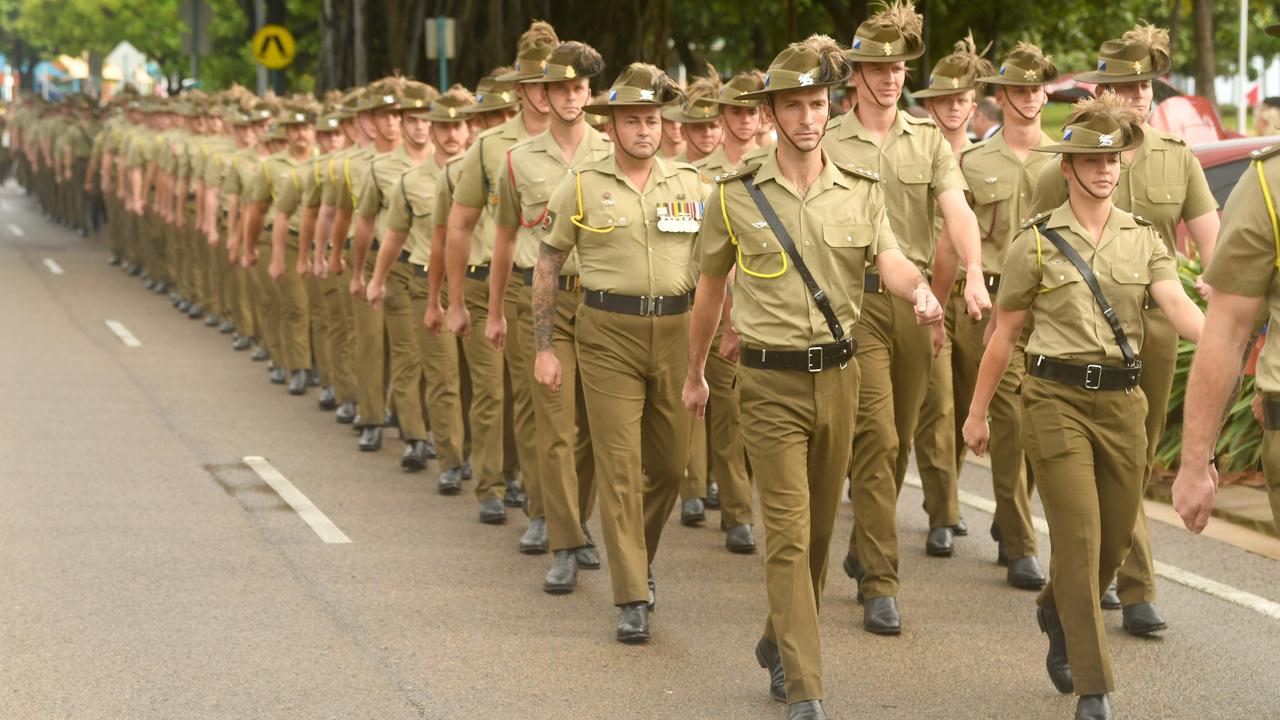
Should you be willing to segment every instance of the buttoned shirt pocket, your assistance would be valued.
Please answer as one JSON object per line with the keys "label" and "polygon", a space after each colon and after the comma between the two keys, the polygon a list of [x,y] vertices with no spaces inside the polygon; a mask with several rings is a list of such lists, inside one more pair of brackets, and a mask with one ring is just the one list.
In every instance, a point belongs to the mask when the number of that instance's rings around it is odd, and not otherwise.
{"label": "buttoned shirt pocket", "polygon": [[771,229],[752,230],[738,235],[739,262],[742,270],[755,277],[770,278],[781,276],[789,265],[784,248]]}
{"label": "buttoned shirt pocket", "polygon": [[1012,179],[1004,178],[992,178],[992,182],[985,181],[970,190],[976,206],[982,206],[1004,201],[1010,199],[1014,192],[1016,183]]}
{"label": "buttoned shirt pocket", "polygon": [[908,163],[906,164],[900,164],[897,169],[898,177],[899,181],[905,184],[912,185],[925,185],[930,183],[933,178],[933,169],[931,164],[925,163]]}
{"label": "buttoned shirt pocket", "polygon": [[868,222],[860,224],[832,224],[823,226],[823,239],[829,247],[837,249],[850,249],[867,247],[873,242],[873,228]]}
{"label": "buttoned shirt pocket", "polygon": [[1120,285],[1149,285],[1151,281],[1150,268],[1146,263],[1122,263],[1118,262],[1111,265],[1111,275],[1113,280]]}
{"label": "buttoned shirt pocket", "polygon": [[1159,205],[1170,204],[1181,206],[1186,197],[1186,187],[1183,183],[1176,185],[1152,185],[1147,187],[1147,198],[1149,202]]}

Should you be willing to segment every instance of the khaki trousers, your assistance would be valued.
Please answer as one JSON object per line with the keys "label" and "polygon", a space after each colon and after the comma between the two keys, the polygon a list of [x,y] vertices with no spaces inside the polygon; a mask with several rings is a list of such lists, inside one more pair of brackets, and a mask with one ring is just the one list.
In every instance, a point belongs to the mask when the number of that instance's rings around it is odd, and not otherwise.
{"label": "khaki trousers", "polygon": [[953,348],[956,322],[967,318],[964,299],[952,296],[945,307],[944,321],[945,343],[933,360],[927,388],[914,437],[915,454],[924,496],[923,506],[928,516],[931,529],[954,526],[960,522],[958,491],[958,478],[961,456],[957,451],[956,426],[956,412],[959,405],[953,380]]}
{"label": "khaki trousers", "polygon": [[778,646],[786,679],[787,702],[791,703],[823,698],[822,666],[818,614],[829,565],[830,546],[853,442],[854,416],[851,411],[859,393],[859,367],[851,362],[846,368],[833,367],[818,373],[740,368],[742,419],[747,451],[756,479],[765,534],[765,569],[769,611],[764,634]]}
{"label": "khaki trousers", "polygon": [[[427,439],[423,410],[423,363],[420,353],[417,327],[421,325],[421,319],[414,316],[409,285],[413,277],[412,268],[407,262],[395,261],[386,277],[386,294],[382,316],[385,321],[390,354],[390,383],[392,402],[399,420],[401,437],[407,441],[422,441]],[[376,260],[376,253],[371,253],[368,267],[371,273]]]}
{"label": "khaki trousers", "polygon": [[1049,526],[1052,549],[1049,580],[1038,599],[1039,606],[1056,607],[1066,634],[1068,658],[1077,695],[1109,693],[1116,689],[1100,599],[1131,546],[1136,519],[1139,513],[1146,438],[1142,421],[1148,409],[1140,388],[1129,394],[1122,390],[1093,391],[1028,376],[1023,387],[1025,445]]}
{"label": "khaki trousers", "polygon": [[322,280],[313,276],[303,278],[307,297],[309,321],[309,334],[313,355],[315,368],[319,377],[321,387],[333,387],[331,344],[328,341],[327,326],[329,319],[322,286]]}
{"label": "khaki trousers", "polygon": [[1263,438],[1263,467],[1270,504],[1276,529],[1280,532],[1280,431],[1264,431]]}
{"label": "khaki trousers", "polygon": [[910,446],[931,371],[932,351],[929,327],[916,324],[912,304],[883,293],[865,295],[862,318],[852,331],[859,344],[857,360],[862,372],[850,477],[855,524],[849,543],[849,553],[859,559],[866,572],[860,590],[866,598],[897,595],[899,585],[896,504],[909,457]]}
{"label": "khaki trousers", "polygon": [[268,271],[270,260],[270,238],[269,231],[264,231],[257,241],[258,261],[251,270],[251,286],[250,299],[256,326],[260,333],[260,340],[269,352],[271,361],[279,366],[286,367],[284,360],[285,352],[280,340],[279,305],[278,299],[279,291],[278,286],[269,278]]}
{"label": "khaki trousers", "polygon": [[[425,400],[426,414],[431,418],[431,431],[437,450],[439,464],[442,469],[459,468],[464,462],[464,430],[460,386],[461,377],[459,340],[446,330],[437,336],[425,328],[424,320],[428,307],[429,290],[427,277],[415,275],[409,285],[417,341],[425,375]],[[442,296],[447,293],[447,288],[442,290]]]}
{"label": "khaki trousers", "polygon": [[[530,389],[535,421],[540,507],[547,524],[550,549],[554,551],[582,547],[586,542],[581,525],[590,514],[594,499],[594,462],[590,432],[575,348],[576,315],[582,300],[581,292],[558,292],[552,350],[561,363],[562,383],[560,390],[553,392],[533,379],[534,339],[531,307],[532,288],[526,287],[521,290],[523,311],[520,316],[522,342],[531,350],[526,379]],[[533,503],[533,493],[530,492],[531,518]]]}
{"label": "khaki trousers", "polygon": [[[996,511],[994,518],[1009,560],[1036,556],[1038,552],[1036,532],[1032,522],[1030,490],[1031,484],[1026,468],[1022,442],[1022,404],[1018,393],[1025,374],[1025,343],[1031,333],[1028,327],[1018,343],[1008,370],[1003,375],[989,406],[990,441],[989,446]],[[954,368],[958,448],[963,458],[964,447],[961,432],[976,385],[978,370],[984,349],[983,339],[989,320],[989,315],[977,323],[963,314],[958,317],[954,338],[952,364]]]}
{"label": "khaki trousers", "polygon": [[462,340],[471,383],[472,396],[469,416],[471,439],[471,462],[477,483],[475,490],[477,500],[483,501],[491,497],[502,498],[506,490],[502,475],[504,452],[503,440],[504,428],[503,404],[505,395],[503,354],[490,343],[483,330],[487,321],[488,293],[488,281],[468,278],[465,282],[464,294],[466,306],[470,313],[472,331]]}
{"label": "khaki trousers", "polygon": [[[1158,307],[1144,311],[1144,341],[1139,357],[1143,364],[1140,384],[1148,402],[1148,411],[1145,420],[1147,443],[1146,463],[1141,490],[1144,497],[1154,469],[1154,459],[1166,426],[1168,401],[1172,390],[1173,376],[1177,359],[1178,335],[1165,314]],[[1119,570],[1116,580],[1118,595],[1123,605],[1156,601],[1156,592],[1154,564],[1146,515],[1140,506],[1134,533],[1133,547]]]}
{"label": "khaki trousers", "polygon": [[528,496],[528,518],[533,519],[545,517],[542,487],[540,476],[541,464],[538,460],[539,451],[532,395],[534,348],[532,329],[532,315],[531,292],[526,292],[521,270],[514,270],[509,279],[504,298],[504,311],[507,322],[507,336],[504,348],[504,355],[510,384],[511,428],[523,486]]}
{"label": "khaki trousers", "polygon": [[357,402],[358,390],[352,367],[354,352],[354,316],[351,297],[348,291],[345,277],[331,275],[319,280],[327,319],[325,326],[325,342],[330,348],[330,378],[338,403]]}
{"label": "khaki trousers", "polygon": [[[377,427],[384,424],[386,413],[385,357],[385,326],[382,310],[375,308],[365,301],[353,297],[351,302],[354,334],[352,368],[356,384],[360,424],[356,427]],[[364,269],[350,266],[352,272],[367,273],[368,262]]]}
{"label": "khaki trousers", "polygon": [[282,356],[275,360],[289,371],[305,370],[312,367],[312,358],[310,316],[310,303],[307,293],[305,279],[297,273],[296,266],[298,255],[297,237],[291,233],[285,246],[283,276],[277,287],[277,306],[276,315]]}
{"label": "khaki trousers", "polygon": [[717,331],[704,371],[709,390],[709,401],[704,421],[693,420],[689,468],[681,493],[682,500],[692,497],[705,498],[708,484],[713,481],[719,488],[721,527],[725,529],[753,522],[750,476],[748,472],[742,434],[738,365],[725,359],[718,353],[722,335]]}
{"label": "khaki trousers", "polygon": [[647,571],[654,561],[664,526],[677,499],[687,460],[691,415],[682,405],[681,392],[687,369],[689,314],[645,318],[581,306],[577,315],[578,364],[590,421],[596,470],[595,475],[615,605],[644,601],[648,598]]}

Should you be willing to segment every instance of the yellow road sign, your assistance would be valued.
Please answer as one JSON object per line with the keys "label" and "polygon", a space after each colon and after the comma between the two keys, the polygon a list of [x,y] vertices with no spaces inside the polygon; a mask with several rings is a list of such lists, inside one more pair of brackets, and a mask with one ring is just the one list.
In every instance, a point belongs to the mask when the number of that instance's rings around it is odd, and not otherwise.
{"label": "yellow road sign", "polygon": [[265,25],[256,32],[251,41],[251,47],[255,60],[262,65],[270,69],[281,69],[288,66],[293,60],[296,50],[296,44],[293,36],[285,27],[277,25]]}

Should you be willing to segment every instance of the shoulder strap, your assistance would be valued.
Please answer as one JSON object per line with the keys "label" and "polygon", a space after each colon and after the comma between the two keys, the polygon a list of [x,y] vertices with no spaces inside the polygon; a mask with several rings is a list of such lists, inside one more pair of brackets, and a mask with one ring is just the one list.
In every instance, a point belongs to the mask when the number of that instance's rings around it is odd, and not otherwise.
{"label": "shoulder strap", "polygon": [[1039,225],[1036,229],[1053,244],[1072,264],[1079,272],[1095,298],[1113,332],[1127,367],[1135,367],[1137,363],[1136,355],[1127,337],[1122,328],[1117,314],[1106,298],[1094,273],[1079,254],[1056,230],[1050,229],[1045,225]]}
{"label": "shoulder strap", "polygon": [[1270,220],[1275,246],[1277,251],[1276,262],[1276,267],[1280,269],[1280,221],[1278,221],[1276,207],[1267,181],[1263,170],[1261,157],[1253,161]]}
{"label": "shoulder strap", "polygon": [[836,315],[824,290],[819,286],[804,262],[785,227],[761,190],[753,184],[751,176],[747,175],[740,179],[771,229],[791,260],[818,308],[823,315],[833,336],[834,340],[839,341],[845,339],[845,332]]}

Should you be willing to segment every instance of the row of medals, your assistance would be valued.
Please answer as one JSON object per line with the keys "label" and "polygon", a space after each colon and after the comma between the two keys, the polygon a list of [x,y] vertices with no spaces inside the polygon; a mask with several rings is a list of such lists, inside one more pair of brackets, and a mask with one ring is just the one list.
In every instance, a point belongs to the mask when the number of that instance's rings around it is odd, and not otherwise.
{"label": "row of medals", "polygon": [[674,202],[657,204],[658,229],[663,232],[686,233],[695,232],[699,230],[704,211],[704,203],[700,202]]}

